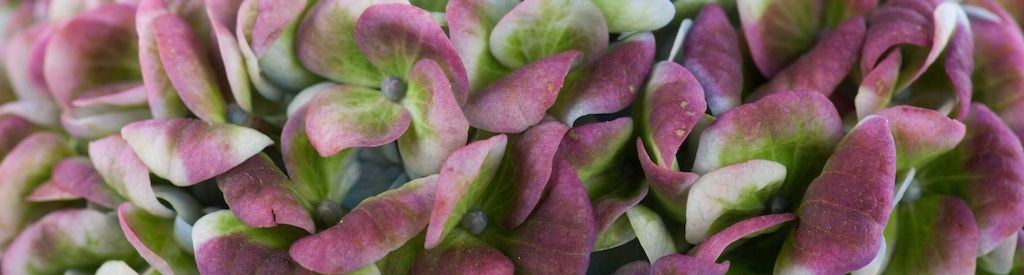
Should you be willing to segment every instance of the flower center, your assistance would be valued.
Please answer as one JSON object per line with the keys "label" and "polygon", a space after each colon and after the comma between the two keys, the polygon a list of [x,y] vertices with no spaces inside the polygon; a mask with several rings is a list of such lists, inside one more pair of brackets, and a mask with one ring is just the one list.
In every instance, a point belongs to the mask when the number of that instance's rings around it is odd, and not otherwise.
{"label": "flower center", "polygon": [[486,228],[488,224],[488,219],[485,213],[478,209],[474,209],[466,213],[463,217],[460,223],[461,227],[466,230],[475,235],[478,235],[483,232]]}
{"label": "flower center", "polygon": [[405,82],[401,79],[395,76],[388,76],[382,81],[381,86],[381,90],[386,98],[394,102],[397,102],[402,99],[405,95],[407,90],[407,86]]}

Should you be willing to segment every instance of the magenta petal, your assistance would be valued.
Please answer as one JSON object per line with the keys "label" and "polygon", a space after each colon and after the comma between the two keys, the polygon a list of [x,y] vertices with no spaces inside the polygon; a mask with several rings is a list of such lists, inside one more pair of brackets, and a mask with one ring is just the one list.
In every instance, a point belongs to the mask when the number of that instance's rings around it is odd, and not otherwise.
{"label": "magenta petal", "polygon": [[293,243],[289,253],[294,260],[304,267],[320,273],[345,273],[354,271],[366,265],[371,264],[387,255],[390,251],[395,250],[420,233],[429,221],[429,211],[433,203],[437,177],[432,176],[415,180],[396,190],[389,191],[363,201],[336,225],[318,234],[303,238]]}
{"label": "magenta petal", "polygon": [[644,260],[638,260],[622,266],[615,271],[612,275],[648,275],[652,274],[652,265]]}
{"label": "magenta petal", "polygon": [[737,32],[732,26],[724,11],[718,4],[710,3],[703,8],[688,32],[683,47],[683,65],[690,70],[701,84],[711,113],[717,116],[740,104],[743,85],[743,56]]}
{"label": "magenta petal", "polygon": [[257,154],[245,162],[217,177],[218,187],[223,191],[225,200],[232,212],[249,227],[258,228],[272,227],[282,224],[286,224],[301,228],[311,233],[315,232],[313,221],[303,204],[291,190],[293,184],[274,164],[270,158],[263,154]]}
{"label": "magenta petal", "polygon": [[715,275],[717,274],[724,275],[729,268],[729,262],[719,264],[715,262],[687,255],[678,254],[661,257],[652,266],[654,275]]}
{"label": "magenta petal", "polygon": [[333,155],[345,149],[355,147],[374,147],[383,145],[399,139],[409,126],[411,119],[409,112],[400,105],[390,101],[379,91],[353,86],[332,85],[329,89],[318,94],[309,102],[306,118],[306,130],[311,142],[321,156],[328,156]]}
{"label": "magenta petal", "polygon": [[565,124],[572,126],[578,118],[592,114],[604,114],[617,112],[629,106],[633,101],[651,68],[654,59],[655,49],[654,35],[646,32],[632,35],[627,39],[611,47],[608,52],[603,55],[578,76],[570,76],[571,80],[567,84],[567,89],[561,93],[551,112]]}
{"label": "magenta petal", "polygon": [[192,230],[192,241],[197,266],[200,274],[315,274],[297,265],[290,257],[288,253],[289,245],[305,233],[292,227],[249,228],[229,211],[221,210],[206,215],[194,223]]}
{"label": "magenta petal", "polygon": [[538,205],[533,214],[521,225],[506,235],[492,237],[501,243],[495,244],[515,263],[517,272],[528,274],[580,274],[585,272],[589,261],[589,256],[595,242],[596,236],[593,211],[588,197],[579,178],[568,163],[556,159],[550,181],[548,192]]}
{"label": "magenta petal", "polygon": [[471,91],[476,91],[507,74],[509,69],[500,63],[491,53],[489,44],[491,31],[504,15],[521,2],[514,0],[450,0],[445,13],[448,24],[449,34],[454,47],[460,56],[466,68]]}
{"label": "magenta petal", "polygon": [[962,144],[967,154],[963,168],[974,176],[966,183],[969,188],[964,188],[966,200],[973,210],[981,236],[980,241],[979,255],[987,254],[1007,238],[1024,226],[1024,219],[1018,218],[1024,215],[1024,151],[1020,142],[1010,130],[993,112],[983,105],[974,103],[967,121],[967,135]]}
{"label": "magenta petal", "polygon": [[789,213],[773,214],[750,218],[736,223],[711,236],[693,249],[690,254],[698,258],[716,262],[719,257],[729,245],[752,234],[758,233],[796,219],[796,215]]}
{"label": "magenta petal", "polygon": [[18,116],[8,115],[4,116],[0,116],[0,159],[7,155],[20,141],[31,134],[32,130],[32,125],[26,120]]}
{"label": "magenta petal", "polygon": [[252,50],[256,56],[263,56],[285,31],[288,25],[302,16],[306,6],[307,0],[260,0],[258,6],[258,13],[255,21],[252,27],[251,40]]}
{"label": "magenta petal", "polygon": [[82,199],[82,197],[76,194],[71,193],[57,186],[54,181],[47,181],[39,186],[24,199],[29,202],[40,202],[61,201],[65,201]]}
{"label": "magenta petal", "polygon": [[618,219],[630,209],[644,199],[648,193],[649,189],[646,184],[640,184],[638,190],[628,190],[627,192],[632,191],[624,197],[613,195],[608,195],[597,198],[593,202],[593,209],[595,217],[595,228],[599,235],[609,229],[612,225]]}
{"label": "magenta petal", "polygon": [[645,176],[645,180],[649,185],[657,199],[662,203],[677,221],[684,221],[686,215],[685,208],[688,197],[689,188],[694,184],[699,177],[696,173],[677,171],[657,165],[651,159],[642,141],[638,138],[637,142],[638,154]]}
{"label": "magenta petal", "polygon": [[162,15],[170,13],[164,0],[140,0],[138,6],[135,20],[135,27],[138,35],[139,65],[152,115],[157,118],[180,117],[187,114],[187,110],[163,68],[160,58],[159,48],[153,24],[154,19]]}
{"label": "magenta petal", "polygon": [[959,20],[954,34],[950,39],[945,55],[944,70],[950,81],[955,92],[957,105],[954,114],[957,119],[963,121],[967,117],[970,106],[973,89],[973,84],[971,78],[975,69],[973,55],[975,51],[975,44],[970,24]]}
{"label": "magenta petal", "polygon": [[356,42],[368,60],[385,73],[396,76],[405,76],[419,59],[433,59],[442,67],[451,82],[452,90],[460,105],[464,104],[468,97],[468,80],[465,69],[451,42],[429,13],[414,6],[405,4],[380,4],[371,6],[364,11],[357,22],[355,28]]}
{"label": "magenta petal", "polygon": [[951,119],[940,113],[933,110],[909,106],[898,106],[880,111],[877,115],[887,119],[896,143],[897,155],[897,169],[901,171],[915,167],[919,168],[936,157],[951,150],[961,142],[965,134],[966,129],[964,125],[958,121]]}
{"label": "magenta petal", "polygon": [[148,262],[152,269],[163,274],[174,274],[178,273],[189,274],[197,274],[195,258],[177,245],[173,235],[175,218],[164,218],[152,215],[136,207],[130,203],[126,202],[121,204],[117,211],[118,220],[124,235],[142,258]]}
{"label": "magenta petal", "polygon": [[164,14],[154,19],[153,25],[162,65],[168,77],[184,103],[194,114],[205,121],[216,122],[224,122],[226,118],[226,106],[217,83],[212,66],[209,62],[208,55],[202,46],[198,36],[184,19],[172,14]]}
{"label": "magenta petal", "polygon": [[1008,11],[993,1],[978,1],[981,6],[998,15],[1001,22],[975,19],[970,22],[976,45],[974,56],[976,64],[974,92],[973,98],[984,104],[1000,115],[1007,125],[1020,136],[1024,136],[1024,93],[1019,92],[1024,90],[1024,34],[1019,25],[1013,21]]}
{"label": "magenta petal", "polygon": [[158,201],[151,184],[149,172],[145,165],[127,143],[120,135],[115,134],[108,137],[91,142],[88,149],[92,164],[103,178],[107,185],[136,206],[154,215],[169,217],[174,215],[173,211]]}
{"label": "magenta petal", "polygon": [[270,138],[253,129],[229,124],[217,124],[191,119],[152,119],[127,125],[121,131],[123,137],[142,161],[152,173],[169,180],[175,185],[184,186],[192,185],[225,172],[243,162],[273,143]]}
{"label": "magenta petal", "polygon": [[597,173],[609,169],[615,162],[617,154],[608,150],[617,150],[630,142],[633,130],[633,122],[628,116],[610,121],[593,123],[571,128],[565,135],[558,149],[557,156],[570,164],[582,179],[588,179]]}
{"label": "magenta petal", "polygon": [[412,267],[412,274],[469,274],[492,275],[512,275],[515,269],[512,262],[498,250],[483,243],[458,243],[442,249],[429,250],[417,257]]}
{"label": "magenta petal", "polygon": [[667,168],[678,167],[675,156],[680,147],[697,123],[702,119],[707,107],[704,97],[704,92],[696,78],[684,67],[673,62],[666,61],[656,64],[645,89],[640,116],[643,134],[647,147],[651,149],[653,159],[659,166]]}
{"label": "magenta petal", "polygon": [[93,168],[93,164],[87,159],[83,157],[75,157],[62,160],[55,166],[50,179],[50,184],[59,189],[105,207],[113,209],[122,199],[109,189],[108,189],[99,173]]}
{"label": "magenta petal", "polygon": [[866,75],[861,83],[855,98],[855,106],[858,118],[863,118],[880,111],[888,106],[891,101],[896,89],[895,85],[898,79],[902,62],[902,55],[900,51],[891,51],[871,72],[865,72]]}
{"label": "magenta petal", "polygon": [[979,237],[978,228],[970,208],[961,198],[937,196],[925,198],[899,208],[897,229],[901,232],[896,238],[896,246],[891,250],[892,255],[885,273],[916,273],[920,272],[933,274],[949,272],[949,274],[971,274],[975,273]]}
{"label": "magenta petal", "polygon": [[941,51],[945,44],[935,45],[935,42],[945,43],[946,37],[941,37],[942,33],[936,33],[941,22],[936,22],[937,17],[933,14],[941,1],[925,0],[898,0],[886,2],[878,8],[867,18],[868,28],[864,42],[860,64],[860,72],[869,72],[873,70],[880,60],[882,56],[892,48],[906,45],[915,50],[923,49],[929,51],[926,58],[916,55],[904,54],[904,65],[895,90],[901,90],[924,73]]}
{"label": "magenta petal", "polygon": [[768,94],[785,91],[808,91],[821,93],[829,97],[854,66],[859,56],[866,29],[864,18],[856,17],[841,24],[829,33],[808,52],[800,57],[793,63],[781,71],[767,84],[758,89],[754,97],[758,97]]}
{"label": "magenta petal", "polygon": [[547,121],[530,128],[521,134],[513,137],[508,162],[515,170],[512,177],[513,201],[508,214],[505,218],[504,225],[508,228],[517,227],[525,221],[535,208],[542,196],[552,172],[552,167],[559,146],[563,137],[568,130],[566,126],[556,121]]}
{"label": "magenta petal", "polygon": [[800,220],[794,233],[790,237],[776,263],[775,272],[808,272],[834,274],[851,272],[865,266],[874,259],[879,250],[882,240],[882,233],[892,209],[896,170],[896,152],[895,144],[886,119],[879,117],[870,117],[863,120],[841,141],[836,150],[826,163],[820,176],[811,183],[797,212]]}
{"label": "magenta petal", "polygon": [[766,77],[771,78],[806,51],[812,47],[820,27],[825,1],[771,0],[760,0],[758,1],[738,1],[737,6],[743,31],[754,63],[761,73]]}
{"label": "magenta petal", "polygon": [[575,60],[582,54],[578,51],[572,51],[547,57],[522,67],[471,95],[464,109],[471,126],[492,132],[503,133],[519,133],[536,124],[543,119],[547,111],[555,102],[563,85],[566,76]]}
{"label": "magenta petal", "polygon": [[496,171],[499,163],[504,154],[508,140],[506,135],[498,135],[491,138],[471,143],[454,152],[444,163],[437,180],[438,184],[436,196],[430,216],[430,221],[426,233],[425,247],[429,249],[436,247],[457,224],[468,210],[464,205],[478,199],[481,192],[486,189],[475,183],[481,182],[488,183]]}

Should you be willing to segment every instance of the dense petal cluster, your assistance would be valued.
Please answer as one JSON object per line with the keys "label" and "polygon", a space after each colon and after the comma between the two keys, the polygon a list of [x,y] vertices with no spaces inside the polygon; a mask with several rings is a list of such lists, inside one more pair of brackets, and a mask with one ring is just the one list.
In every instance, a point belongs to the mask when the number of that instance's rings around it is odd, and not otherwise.
{"label": "dense petal cluster", "polygon": [[1024,274],[1024,2],[1017,0],[91,0],[0,0],[0,274],[921,274]]}

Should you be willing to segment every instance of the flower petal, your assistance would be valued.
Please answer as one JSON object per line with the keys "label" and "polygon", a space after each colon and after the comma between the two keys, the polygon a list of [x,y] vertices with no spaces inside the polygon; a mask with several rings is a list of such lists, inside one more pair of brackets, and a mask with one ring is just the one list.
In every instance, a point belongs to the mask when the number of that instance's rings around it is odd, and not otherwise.
{"label": "flower petal", "polygon": [[469,123],[463,113],[441,66],[429,59],[423,59],[416,63],[409,75],[408,90],[406,96],[399,102],[407,110],[412,122],[408,129],[398,140],[398,144],[402,159],[408,173],[417,176],[434,174],[440,171],[442,163],[456,150],[466,144],[469,127]]}
{"label": "flower petal", "polygon": [[922,167],[933,159],[953,149],[962,141],[966,130],[965,126],[961,123],[933,110],[908,106],[899,106],[883,110],[877,115],[887,119],[896,142],[897,156],[897,171],[905,171],[914,167]]}
{"label": "flower petal", "polygon": [[30,122],[18,116],[10,115],[0,116],[0,161],[21,141],[30,135],[33,129]]}
{"label": "flower petal", "polygon": [[203,120],[218,123],[225,122],[227,113],[226,105],[217,84],[212,66],[207,58],[208,54],[202,46],[198,36],[184,19],[172,14],[166,14],[156,17],[153,21],[153,26],[162,66],[171,83],[186,106],[194,114]]}
{"label": "flower petal", "polygon": [[345,273],[354,271],[364,266],[372,264],[419,234],[428,223],[430,206],[434,204],[434,194],[438,177],[432,176],[414,180],[395,190],[389,191],[363,201],[336,225],[318,234],[303,238],[293,243],[289,251],[292,258],[305,268],[322,273]]}
{"label": "flower petal", "polygon": [[685,224],[686,240],[692,244],[700,243],[710,236],[743,219],[762,213],[769,199],[782,184],[786,177],[786,167],[779,163],[763,160],[753,160],[731,165],[713,171],[702,176],[691,186],[686,204],[686,217]]}
{"label": "flower petal", "polygon": [[629,106],[633,101],[640,87],[650,71],[655,51],[655,45],[654,36],[650,33],[637,33],[615,45],[587,68],[574,72],[568,76],[562,92],[550,112],[557,117],[564,123],[571,126],[579,118],[587,115],[615,113]]}
{"label": "flower petal", "polygon": [[841,24],[831,31],[809,51],[798,58],[791,64],[780,71],[766,84],[758,89],[753,96],[758,98],[762,95],[786,91],[807,91],[821,93],[830,97],[840,83],[844,80],[856,63],[863,42],[866,27],[863,18],[856,17]]}
{"label": "flower petal", "polygon": [[741,103],[741,94],[744,83],[743,74],[743,55],[740,45],[738,34],[731,24],[723,9],[717,4],[712,3],[705,6],[700,12],[687,34],[683,47],[683,64],[696,78],[701,84],[711,113],[718,116]]}
{"label": "flower petal", "polygon": [[170,13],[164,0],[139,0],[135,20],[135,28],[138,35],[139,64],[150,107],[153,117],[159,118],[180,117],[187,115],[188,110],[180,98],[165,70],[160,57],[160,52],[153,24],[154,19],[162,15]]}
{"label": "flower petal", "polygon": [[115,208],[122,199],[105,185],[102,178],[89,160],[83,157],[75,157],[62,160],[54,167],[49,184],[58,189],[97,204],[111,209]]}
{"label": "flower petal", "polygon": [[52,168],[62,159],[72,154],[70,149],[65,140],[57,135],[49,132],[39,132],[27,137],[14,147],[0,163],[0,187],[0,209],[4,209],[0,214],[0,247],[6,246],[26,224],[27,220],[33,217],[32,210],[41,206],[24,202],[25,197],[50,176]]}
{"label": "flower petal", "polygon": [[596,7],[601,10],[608,25],[608,32],[615,33],[640,32],[653,31],[661,28],[669,24],[675,15],[675,9],[671,1],[665,0],[641,0],[629,1],[607,0],[592,0]]}
{"label": "flower petal", "polygon": [[820,170],[819,169],[843,135],[842,124],[838,114],[831,102],[821,94],[805,92],[786,92],[769,95],[753,103],[741,105],[722,115],[702,132],[693,167],[694,172],[701,174],[708,173],[724,166],[756,159],[771,160],[785,165],[787,169],[787,179],[780,192],[784,196],[793,200],[798,200],[806,186]]}
{"label": "flower petal", "polygon": [[39,274],[60,273],[70,269],[95,267],[107,260],[114,259],[137,263],[139,259],[129,242],[125,239],[118,226],[116,218],[98,211],[89,209],[73,209],[50,213],[25,229],[3,253],[2,270],[3,274]]}
{"label": "flower petal", "polygon": [[1018,92],[1024,89],[1024,34],[1019,25],[1014,23],[1008,11],[993,1],[978,1],[981,6],[998,15],[1001,21],[995,22],[984,20],[972,19],[970,23],[974,36],[975,45],[974,58],[976,69],[974,80],[974,99],[984,104],[1000,115],[1007,125],[1020,136],[1024,136],[1024,93]]}
{"label": "flower petal", "polygon": [[447,8],[446,15],[450,37],[454,48],[459,55],[466,69],[469,83],[470,99],[480,89],[488,85],[509,73],[511,71],[503,65],[491,54],[489,40],[492,30],[501,18],[521,2],[510,0],[450,0]]}
{"label": "flower petal", "polygon": [[727,262],[720,264],[714,262],[682,254],[676,254],[663,257],[652,265],[653,274],[662,275],[675,274],[692,275],[702,274],[709,275],[713,275],[717,274],[724,275],[729,268],[729,263]]}
{"label": "flower petal", "polygon": [[[44,61],[47,44],[58,28],[49,24],[40,24],[20,31],[5,39],[3,54],[4,67],[6,76],[17,98],[30,101],[54,101],[44,80],[36,76],[41,72],[32,70],[41,68]],[[23,5],[27,7],[32,5]]]}
{"label": "flower petal", "polygon": [[604,122],[599,122],[578,126],[570,129],[565,135],[556,155],[567,161],[585,183],[595,175],[610,168],[617,162],[620,151],[625,149],[632,138],[633,124],[631,118],[626,117]]}
{"label": "flower petal", "polygon": [[673,168],[678,167],[675,156],[680,147],[694,127],[701,119],[707,107],[704,97],[704,92],[696,78],[683,66],[669,61],[663,61],[656,64],[645,89],[639,116],[645,147],[651,150],[652,160],[660,166],[666,168]]}
{"label": "flower petal", "polygon": [[231,211],[222,210],[205,215],[196,222],[192,231],[193,246],[200,274],[253,274],[257,273],[276,274],[314,274],[297,265],[289,256],[287,250],[294,240],[298,239],[305,234],[300,230],[288,227],[250,228],[238,218],[233,215]]}
{"label": "flower petal", "polygon": [[426,233],[425,247],[429,249],[437,246],[445,237],[462,219],[463,215],[469,211],[469,207],[475,206],[484,196],[484,192],[490,184],[504,155],[508,138],[504,135],[498,135],[488,139],[471,143],[457,150],[445,161],[437,180],[438,186]]}
{"label": "flower petal", "polygon": [[659,215],[652,210],[641,205],[637,205],[626,212],[630,223],[649,261],[655,262],[661,258],[678,252],[671,235]]}
{"label": "flower petal", "polygon": [[[551,174],[557,151],[563,137],[568,130],[566,126],[556,121],[546,121],[530,128],[524,132],[511,138],[511,147],[502,162],[511,169],[510,175],[496,178],[498,186],[508,186],[512,199],[511,205],[502,223],[507,228],[514,228],[522,224],[533,211],[541,199]],[[500,181],[509,181],[504,183]]]}
{"label": "flower petal", "polygon": [[797,212],[800,221],[777,260],[775,270],[784,274],[795,272],[844,273],[859,269],[874,260],[882,241],[882,233],[892,209],[896,168],[895,144],[886,119],[879,117],[868,117],[860,122],[839,144],[835,152],[826,163],[820,176],[811,183]]}
{"label": "flower petal", "polygon": [[165,218],[152,215],[127,202],[121,204],[117,211],[117,216],[124,235],[136,250],[149,264],[155,270],[163,274],[198,274],[194,257],[176,243],[175,228],[175,217]]}
{"label": "flower petal", "polygon": [[408,3],[402,0],[361,0],[355,1],[335,0],[317,1],[317,2],[305,15],[296,34],[296,48],[299,58],[304,66],[314,73],[334,81],[352,85],[375,87],[379,85],[384,76],[363,54],[356,42],[356,23],[361,14],[371,5],[382,3]]}
{"label": "flower petal", "polygon": [[174,212],[159,202],[152,188],[149,176],[149,172],[145,165],[127,143],[118,133],[105,138],[91,142],[88,149],[92,163],[107,185],[136,206],[153,215],[168,217],[174,216]]}
{"label": "flower petal", "polygon": [[755,65],[765,77],[771,78],[813,46],[818,31],[822,23],[823,1],[781,0],[738,0],[737,5],[744,33]]}
{"label": "flower petal", "polygon": [[899,235],[886,269],[886,273],[926,272],[924,273],[947,272],[963,274],[975,273],[979,232],[969,205],[959,198],[934,196],[898,208],[900,220],[898,224]]}
{"label": "flower petal", "polygon": [[553,55],[524,66],[501,78],[473,94],[464,108],[466,116],[473,127],[499,133],[519,133],[540,122],[544,117],[547,111],[555,102],[573,63],[580,54],[577,50],[564,53]]}
{"label": "flower petal", "polygon": [[236,167],[217,177],[218,187],[224,194],[224,199],[235,216],[249,227],[260,228],[274,227],[280,224],[288,224],[315,233],[315,227],[308,211],[313,206],[304,206],[291,189],[293,185],[265,154],[257,154]]}
{"label": "flower petal", "polygon": [[241,51],[249,69],[249,73],[261,94],[272,100],[281,100],[285,98],[283,92],[296,92],[321,80],[304,67],[297,53],[297,33],[300,23],[299,17],[312,2],[304,1],[249,0],[243,2],[239,8],[238,19],[236,26],[236,34]]}
{"label": "flower petal", "polygon": [[460,231],[457,238],[452,241],[448,241],[448,245],[425,251],[417,257],[411,271],[415,274],[464,274],[511,275],[514,271],[513,263],[504,255],[500,251],[477,239],[468,233]]}
{"label": "flower petal", "polygon": [[797,218],[795,214],[789,213],[783,213],[781,214],[773,214],[754,217],[737,222],[731,225],[719,232],[711,236],[693,249],[690,254],[698,258],[714,262],[718,259],[728,246],[743,238],[749,238],[782,225]]}
{"label": "flower petal", "polygon": [[[489,41],[491,52],[497,60],[507,67],[514,69],[536,61],[551,55],[571,50],[582,51],[584,64],[594,60],[606,49],[608,42],[608,30],[603,14],[591,1],[583,0],[530,0],[519,4],[505,15],[493,28]],[[529,41],[544,41],[544,43],[529,43]]]}
{"label": "flower petal", "polygon": [[895,93],[895,87],[899,74],[900,67],[902,63],[902,54],[898,51],[894,51],[889,54],[871,71],[865,76],[858,89],[855,99],[855,106],[857,113],[857,118],[862,119],[878,112],[887,107],[890,103]]}
{"label": "flower petal", "polygon": [[362,13],[355,25],[355,35],[356,43],[369,61],[383,73],[394,76],[405,76],[414,70],[414,65],[421,59],[433,59],[443,70],[451,84],[451,90],[460,105],[466,102],[468,94],[468,81],[465,70],[454,47],[428,12],[406,4],[381,4],[371,6]]}
{"label": "flower petal", "polygon": [[645,181],[649,184],[655,198],[674,220],[679,221],[686,221],[686,207],[690,188],[700,176],[696,173],[677,171],[667,168],[659,166],[652,161],[641,140],[637,139],[638,154],[645,177]]}
{"label": "flower petal", "polygon": [[281,138],[282,148],[281,150],[285,168],[295,187],[295,191],[300,197],[311,205],[318,205],[325,200],[331,200],[335,202],[343,201],[352,183],[347,183],[345,175],[349,166],[355,158],[352,150],[346,150],[329,157],[321,157],[310,142],[306,133],[305,123],[306,119],[306,107],[302,107],[293,114],[286,123]]}
{"label": "flower petal", "polygon": [[138,156],[151,172],[179,186],[189,186],[223,173],[248,159],[273,143],[268,137],[253,129],[227,124],[216,124],[190,119],[152,119],[127,125],[121,131],[124,138]]}

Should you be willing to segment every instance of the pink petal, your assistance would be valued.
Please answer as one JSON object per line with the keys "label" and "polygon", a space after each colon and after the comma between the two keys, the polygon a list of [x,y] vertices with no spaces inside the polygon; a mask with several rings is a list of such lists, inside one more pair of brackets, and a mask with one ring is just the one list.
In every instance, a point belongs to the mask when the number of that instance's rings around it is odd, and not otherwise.
{"label": "pink petal", "polygon": [[309,139],[321,156],[328,156],[333,155],[345,149],[355,147],[374,147],[383,145],[399,139],[409,126],[411,121],[411,114],[400,105],[390,101],[379,91],[352,86],[333,85],[313,98],[307,107],[306,122],[305,126]]}
{"label": "pink petal", "polygon": [[316,230],[308,211],[290,188],[294,188],[292,183],[274,164],[271,159],[264,154],[257,154],[238,166],[217,177],[218,187],[223,191],[225,200],[232,212],[249,227],[258,228],[274,227],[280,224],[286,224],[301,228],[311,233]]}
{"label": "pink petal", "polygon": [[548,109],[554,104],[557,97],[571,66],[581,53],[577,51],[572,51],[547,57],[522,67],[516,70],[473,94],[464,108],[471,125],[476,128],[499,133],[519,133],[536,124],[543,119]]}

